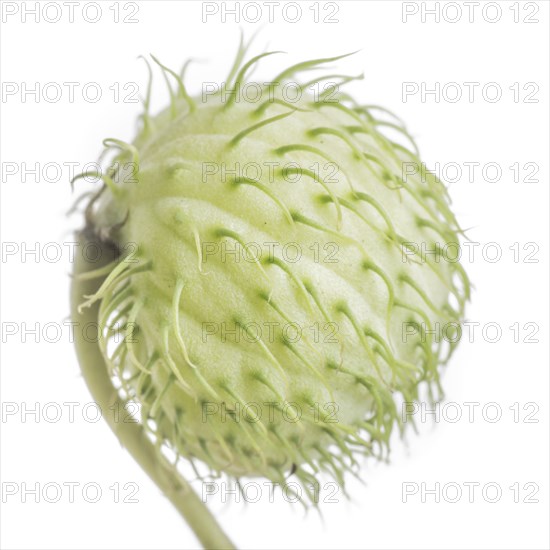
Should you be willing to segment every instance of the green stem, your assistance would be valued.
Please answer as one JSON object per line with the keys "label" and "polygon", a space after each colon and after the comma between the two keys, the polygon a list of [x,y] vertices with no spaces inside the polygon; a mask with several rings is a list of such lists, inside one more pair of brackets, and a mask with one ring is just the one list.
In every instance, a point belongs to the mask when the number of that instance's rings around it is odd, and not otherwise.
{"label": "green stem", "polygon": [[[158,450],[148,437],[142,425],[138,423],[116,422],[114,415],[104,415],[108,424],[121,443],[171,502],[193,530],[202,545],[207,549],[232,549],[236,548],[223,531],[213,516],[190,485]],[[83,376],[94,399],[103,411],[116,410],[123,410],[127,402],[121,399],[109,376],[106,365],[98,344],[84,338],[83,330],[75,330],[75,343],[77,355]],[[79,314],[78,307],[84,300],[83,296],[93,294],[99,287],[103,279],[99,278],[90,280],[82,279],[77,276],[102,266],[98,262],[90,263],[84,256],[85,245],[95,239],[88,237],[86,230],[77,235],[80,246],[75,262],[74,275],[71,291],[71,303],[72,321],[76,322],[78,327],[97,326],[98,318],[98,302],[86,308]],[[102,249],[100,243],[96,243]]]}

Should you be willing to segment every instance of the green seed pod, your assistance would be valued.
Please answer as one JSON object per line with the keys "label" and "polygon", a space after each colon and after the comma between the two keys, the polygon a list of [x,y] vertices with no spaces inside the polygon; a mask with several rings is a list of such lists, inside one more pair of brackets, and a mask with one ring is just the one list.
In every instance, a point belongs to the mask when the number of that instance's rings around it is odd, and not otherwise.
{"label": "green seed pod", "polygon": [[[104,337],[100,350],[122,393],[142,404],[143,419],[158,441],[179,455],[206,464],[212,471],[237,476],[262,476],[280,483],[292,471],[306,485],[322,470],[342,481],[343,470],[354,467],[356,453],[383,455],[394,427],[402,429],[400,402],[416,400],[421,384],[439,390],[439,369],[454,348],[437,335],[437,327],[460,322],[469,292],[469,282],[460,264],[423,251],[459,241],[460,228],[451,212],[446,188],[430,173],[405,175],[404,165],[420,167],[415,145],[401,123],[377,119],[385,109],[363,106],[342,91],[346,77],[328,77],[340,83],[317,97],[311,94],[313,80],[296,86],[301,98],[291,102],[283,92],[284,84],[336,57],[297,64],[271,79],[280,86],[254,84],[262,99],[252,102],[242,94],[214,93],[191,99],[180,77],[153,58],[175,85],[170,106],[157,116],[149,116],[147,99],[141,130],[132,144],[106,139],[106,147],[118,150],[103,188],[87,208],[88,230],[121,255],[101,272],[106,280],[80,307],[99,305],[98,319],[103,335],[124,334],[114,346]],[[249,71],[266,53],[241,66],[242,48],[226,88],[243,92]],[[387,127],[401,135],[405,144],[395,142],[384,134]]]}

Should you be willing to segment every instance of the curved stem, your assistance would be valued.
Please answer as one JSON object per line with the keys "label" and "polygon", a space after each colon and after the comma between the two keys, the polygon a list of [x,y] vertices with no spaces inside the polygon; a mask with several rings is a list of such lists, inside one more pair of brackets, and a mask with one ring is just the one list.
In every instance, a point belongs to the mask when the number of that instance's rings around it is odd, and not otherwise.
{"label": "curved stem", "polygon": [[[142,425],[138,423],[117,422],[113,415],[104,415],[111,429],[122,444],[172,503],[193,530],[202,545],[207,549],[234,549],[235,547],[190,485],[159,451],[148,437]],[[109,376],[103,356],[97,343],[84,338],[83,330],[75,330],[75,346],[82,373],[92,396],[102,410],[123,410],[126,403],[119,395]],[[83,253],[78,253],[76,258],[71,291],[71,308],[72,320],[82,327],[90,323],[97,327],[98,317],[98,303],[83,309],[80,314],[77,307],[84,301],[83,296],[93,294],[99,287],[103,279],[99,278],[90,280],[80,278],[77,276],[102,266],[96,262],[92,263],[86,260]],[[92,240],[85,230],[77,235],[80,246],[78,250],[86,250],[85,245]],[[101,243],[94,243],[102,249]]]}

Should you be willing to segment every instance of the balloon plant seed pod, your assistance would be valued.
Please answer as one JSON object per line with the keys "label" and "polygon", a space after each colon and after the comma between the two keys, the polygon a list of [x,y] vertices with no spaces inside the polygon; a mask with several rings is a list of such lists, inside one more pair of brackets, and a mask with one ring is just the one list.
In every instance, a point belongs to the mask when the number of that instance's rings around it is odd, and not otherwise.
{"label": "balloon plant seed pod", "polygon": [[[311,60],[293,65],[262,85],[249,79],[252,69],[275,51],[247,58],[243,41],[224,87],[192,98],[182,77],[151,55],[149,86],[137,136],[131,144],[112,138],[103,142],[111,164],[101,175],[102,187],[90,200],[85,211],[85,226],[78,236],[83,247],[92,243],[111,256],[101,264],[78,257],[72,289],[73,321],[98,323],[98,342],[76,338],[76,348],[84,377],[95,399],[105,409],[132,401],[141,404],[139,423],[109,423],[116,435],[187,520],[205,547],[230,548],[234,546],[163,450],[217,474],[238,478],[258,476],[283,485],[290,474],[303,487],[304,504],[316,504],[311,488],[320,473],[330,474],[343,487],[347,470],[357,474],[358,456],[387,457],[391,433],[405,429],[399,404],[416,401],[423,386],[433,398],[441,395],[440,372],[456,345],[437,336],[437,326],[459,326],[469,294],[469,280],[460,263],[443,257],[443,245],[458,246],[463,234],[451,210],[446,186],[429,172],[403,168],[422,166],[415,144],[402,123],[382,107],[361,104],[343,90],[348,81],[360,78],[331,74],[308,80],[303,75],[347,56]],[[170,105],[154,117],[150,112],[152,64],[163,75],[170,91]]]}

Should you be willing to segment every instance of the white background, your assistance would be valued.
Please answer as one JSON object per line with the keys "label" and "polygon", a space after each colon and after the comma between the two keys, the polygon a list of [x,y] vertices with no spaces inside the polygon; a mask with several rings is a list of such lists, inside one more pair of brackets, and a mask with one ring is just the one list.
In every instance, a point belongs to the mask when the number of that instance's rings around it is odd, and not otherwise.
{"label": "white background", "polygon": [[[465,336],[444,375],[447,402],[459,403],[463,419],[450,423],[456,411],[448,408],[439,423],[421,423],[418,437],[411,431],[405,443],[395,437],[390,465],[368,461],[362,471],[365,484],[348,480],[353,502],[324,503],[323,518],[290,505],[280,496],[254,504],[210,502],[225,529],[241,548],[378,548],[382,549],[549,548],[548,207],[548,43],[549,3],[542,2],[511,2],[479,3],[470,22],[467,5],[457,4],[463,16],[454,24],[455,10],[442,1],[439,23],[429,14],[423,23],[420,10],[435,8],[434,2],[338,2],[337,23],[314,23],[309,2],[301,2],[303,14],[296,24],[285,21],[280,7],[275,9],[275,23],[264,25],[252,54],[268,48],[288,51],[284,59],[263,64],[258,79],[300,60],[361,50],[338,64],[336,72],[365,73],[365,79],[351,87],[359,102],[385,105],[406,121],[429,168],[438,163],[460,163],[463,176],[450,186],[456,215],[478,246],[464,264],[476,288],[466,318],[480,324],[471,343]],[[96,24],[83,20],[82,4],[77,5],[72,24],[66,7],[59,22],[48,22],[56,11],[22,22],[21,9],[11,16],[4,1],[1,34],[1,78],[18,85],[79,82],[73,103],[66,94],[56,103],[18,94],[2,97],[1,151],[2,155],[1,224],[3,243],[15,243],[20,252],[2,256],[2,402],[30,408],[51,403],[77,402],[76,419],[71,423],[66,410],[57,423],[17,414],[0,419],[2,484],[81,483],[72,504],[66,492],[57,504],[3,494],[0,545],[7,549],[141,549],[198,548],[191,531],[126,452],[122,450],[103,421],[93,424],[82,418],[82,406],[90,401],[66,328],[57,343],[50,337],[6,333],[6,327],[63,322],[67,319],[70,263],[67,247],[57,262],[42,257],[46,243],[68,243],[81,220],[64,216],[76,196],[71,194],[66,172],[60,178],[11,175],[6,166],[95,161],[106,136],[131,141],[141,105],[114,101],[111,86],[135,81],[144,92],[147,72],[137,55],[153,53],[176,71],[189,56],[205,61],[188,69],[190,91],[198,93],[202,82],[224,79],[242,26],[249,37],[259,26],[216,14],[203,23],[200,1],[138,2],[137,23],[114,23],[113,1],[101,2],[102,16]],[[403,82],[422,84],[478,82],[473,99],[454,102],[417,95],[402,99]],[[460,484],[463,498],[454,503],[428,495],[423,503],[420,491],[403,502],[403,483],[430,487]],[[503,171],[499,181],[487,181],[478,167],[470,183],[466,162],[497,163]],[[138,503],[115,503],[110,485],[136,483]],[[515,182],[510,165],[536,163],[538,182]],[[536,263],[514,262],[511,245],[518,242],[522,261],[524,243],[537,243]],[[527,337],[526,323],[538,324],[537,343],[514,342],[513,323],[519,323],[521,340]],[[83,99],[80,89],[89,82],[99,83],[104,95],[96,104]],[[98,483],[104,494],[98,503],[85,502],[81,488],[87,482]],[[500,341],[492,343],[482,336],[481,326],[493,322],[503,328]],[[481,251],[491,241],[501,246],[503,258],[491,264]],[[161,109],[168,97],[157,71],[153,107]],[[503,489],[499,502],[489,503],[480,489],[489,482]],[[491,103],[480,92],[491,81],[502,88],[501,100]],[[525,103],[524,83],[537,84],[536,103]],[[496,410],[482,407],[492,402],[503,411],[500,421],[486,420]],[[20,249],[38,244],[39,256],[21,257]],[[470,422],[464,402],[479,402]],[[129,2],[120,2],[120,19],[130,14]],[[480,483],[469,502],[466,482]],[[535,503],[523,502],[531,491],[536,483]],[[518,482],[520,503],[508,487]],[[535,423],[523,420],[536,405]],[[521,93],[516,103],[511,87],[517,82]],[[403,23],[403,10],[419,10]],[[513,405],[518,402],[520,416],[514,420]]]}

